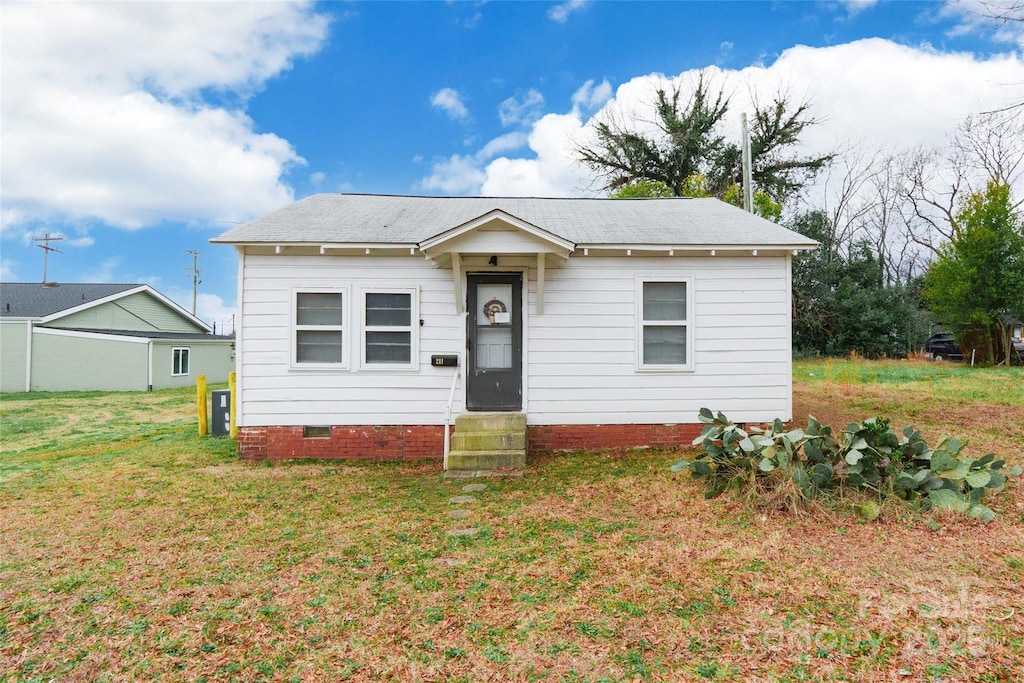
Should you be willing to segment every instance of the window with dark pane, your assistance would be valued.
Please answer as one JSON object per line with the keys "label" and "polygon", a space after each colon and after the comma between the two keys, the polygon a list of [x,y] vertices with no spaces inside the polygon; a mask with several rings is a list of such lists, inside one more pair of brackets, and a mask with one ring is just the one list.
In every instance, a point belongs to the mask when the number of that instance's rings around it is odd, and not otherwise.
{"label": "window with dark pane", "polygon": [[365,296],[364,320],[365,324],[365,363],[370,364],[409,364],[412,360],[412,297],[411,293],[367,292]]}
{"label": "window with dark pane", "polygon": [[687,350],[687,282],[644,282],[642,286],[642,365],[658,366],[686,365],[688,361]]}
{"label": "window with dark pane", "polygon": [[339,331],[298,330],[296,344],[296,360],[300,363],[341,363],[343,359],[343,333]]}
{"label": "window with dark pane", "polygon": [[365,321],[367,326],[393,326],[408,327],[411,323],[411,295],[406,293],[366,293],[366,300]]}
{"label": "window with dark pane", "polygon": [[180,376],[189,374],[189,360],[190,348],[174,348],[172,351],[172,375]]}
{"label": "window with dark pane", "polygon": [[297,293],[297,312],[296,323],[300,326],[343,326],[343,295],[339,293]]}
{"label": "window with dark pane", "polygon": [[644,282],[643,287],[643,316],[645,321],[685,321],[686,315],[686,282]]}
{"label": "window with dark pane", "polygon": [[296,294],[296,320],[295,359],[297,363],[332,364],[340,364],[344,362],[343,350],[344,346],[344,297],[342,293],[332,292],[305,292]]}

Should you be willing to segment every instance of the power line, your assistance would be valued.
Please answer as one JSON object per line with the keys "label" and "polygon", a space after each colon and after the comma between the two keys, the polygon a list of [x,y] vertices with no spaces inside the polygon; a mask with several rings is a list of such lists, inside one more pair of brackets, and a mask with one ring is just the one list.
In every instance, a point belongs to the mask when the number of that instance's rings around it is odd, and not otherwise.
{"label": "power line", "polygon": [[[59,241],[65,239],[60,235],[52,235],[47,231],[43,237],[34,237],[33,240],[37,242],[36,246],[44,250],[44,261],[42,282],[44,285],[47,281],[47,274],[48,254],[51,252],[63,253],[55,247],[50,246],[50,241]],[[44,242],[40,245],[38,242]]]}
{"label": "power line", "polygon": [[192,275],[193,281],[192,314],[196,314],[197,291],[198,285],[202,282],[200,278],[201,272],[198,266],[197,259],[203,253],[196,250],[185,250],[184,253],[192,255],[192,264],[191,269],[186,269],[186,271]]}

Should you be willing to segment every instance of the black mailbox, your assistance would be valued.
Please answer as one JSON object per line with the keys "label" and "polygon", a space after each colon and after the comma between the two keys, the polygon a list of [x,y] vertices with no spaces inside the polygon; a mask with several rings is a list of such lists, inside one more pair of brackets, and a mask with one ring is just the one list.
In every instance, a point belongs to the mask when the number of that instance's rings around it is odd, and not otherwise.
{"label": "black mailbox", "polygon": [[458,355],[454,354],[450,355],[431,355],[431,365],[438,367],[458,367]]}

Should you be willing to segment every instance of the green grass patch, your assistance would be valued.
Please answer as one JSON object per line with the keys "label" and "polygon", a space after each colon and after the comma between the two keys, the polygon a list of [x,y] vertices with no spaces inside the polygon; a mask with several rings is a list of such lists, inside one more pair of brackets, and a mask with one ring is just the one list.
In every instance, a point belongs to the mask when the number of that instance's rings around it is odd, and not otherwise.
{"label": "green grass patch", "polygon": [[[881,680],[908,669],[915,678],[1012,679],[1011,663],[1024,660],[1018,605],[1024,549],[1019,488],[996,497],[1000,521],[976,527],[885,510],[877,522],[863,525],[835,508],[798,515],[753,508],[729,495],[708,502],[693,481],[668,470],[676,451],[582,452],[533,459],[524,478],[487,480],[466,524],[447,517],[461,484],[441,480],[439,463],[289,463],[257,467],[236,461],[233,441],[196,434],[192,390],[122,394],[5,395],[0,406],[0,661],[9,680],[293,680],[323,672],[336,680]],[[844,416],[890,408],[900,424],[916,410],[933,430],[970,434],[1011,462],[1019,463],[1024,429],[1017,424],[1019,373],[988,369],[973,375],[950,365],[833,364],[827,377],[824,362],[795,363],[797,407]],[[451,538],[446,531],[461,524],[482,529],[475,538]]]}

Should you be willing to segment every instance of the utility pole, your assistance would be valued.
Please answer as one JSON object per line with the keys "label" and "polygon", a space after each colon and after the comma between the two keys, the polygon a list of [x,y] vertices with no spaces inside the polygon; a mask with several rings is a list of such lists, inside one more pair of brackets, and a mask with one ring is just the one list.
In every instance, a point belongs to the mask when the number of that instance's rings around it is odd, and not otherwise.
{"label": "utility pole", "polygon": [[[33,240],[37,242],[36,246],[44,250],[44,264],[42,282],[44,285],[47,281],[47,264],[49,251],[61,253],[59,249],[50,246],[50,242],[63,240],[63,236],[59,235],[52,235],[47,231],[43,237],[34,237]],[[38,242],[43,242],[43,244],[38,244]]]}
{"label": "utility pole", "polygon": [[198,257],[202,252],[195,250],[185,250],[184,253],[192,255],[192,265],[190,271],[189,269],[185,270],[192,275],[193,281],[192,314],[196,315],[196,306],[198,285],[202,282],[200,278],[201,271],[198,267],[197,261]]}
{"label": "utility pole", "polygon": [[743,208],[747,211],[753,213],[752,168],[750,140],[748,128],[747,114],[743,112],[741,116],[742,128],[742,188]]}

